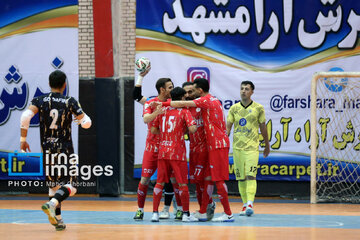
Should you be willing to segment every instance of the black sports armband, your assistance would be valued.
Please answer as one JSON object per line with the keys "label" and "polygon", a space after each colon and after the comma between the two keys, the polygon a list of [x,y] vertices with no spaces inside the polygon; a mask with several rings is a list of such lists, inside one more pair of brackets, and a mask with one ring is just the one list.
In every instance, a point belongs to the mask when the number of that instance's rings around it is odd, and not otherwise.
{"label": "black sports armband", "polygon": [[141,87],[137,87],[135,86],[133,90],[133,99],[139,102],[143,97],[141,94]]}

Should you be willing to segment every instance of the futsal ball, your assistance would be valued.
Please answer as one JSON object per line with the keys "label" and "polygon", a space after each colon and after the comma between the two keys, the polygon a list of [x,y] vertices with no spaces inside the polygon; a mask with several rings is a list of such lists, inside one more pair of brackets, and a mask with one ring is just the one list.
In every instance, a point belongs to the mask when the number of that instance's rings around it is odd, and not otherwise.
{"label": "futsal ball", "polygon": [[150,68],[151,64],[150,65],[150,61],[149,59],[145,57],[140,57],[142,58],[137,59],[135,63],[136,70],[140,72],[144,72]]}

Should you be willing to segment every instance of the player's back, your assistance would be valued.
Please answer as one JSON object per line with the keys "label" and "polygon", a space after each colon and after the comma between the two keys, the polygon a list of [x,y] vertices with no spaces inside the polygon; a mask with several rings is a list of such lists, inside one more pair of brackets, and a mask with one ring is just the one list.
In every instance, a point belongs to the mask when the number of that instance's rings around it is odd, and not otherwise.
{"label": "player's back", "polygon": [[184,134],[189,126],[195,125],[195,121],[192,118],[190,111],[186,109],[180,108],[176,108],[168,107],[163,114],[158,116],[155,124],[159,127],[160,133],[160,140],[159,159],[180,160],[186,161],[186,151],[184,138]]}
{"label": "player's back", "polygon": [[209,151],[221,148],[225,148],[230,146],[229,138],[226,133],[226,128],[225,119],[220,101],[216,98],[211,95],[212,94],[207,94],[207,95],[194,100],[194,101],[198,107],[202,108],[202,114],[208,147]]}
{"label": "player's back", "polygon": [[48,149],[52,150],[68,148],[73,148],[72,143],[71,130],[71,126],[73,118],[73,113],[77,115],[81,114],[82,110],[78,102],[74,98],[65,96],[59,93],[52,92],[47,94],[37,97],[32,100],[32,104],[36,106],[39,110],[40,132],[41,140],[41,144],[44,151]]}
{"label": "player's back", "polygon": [[197,131],[194,133],[189,133],[190,145],[190,151],[195,152],[202,152],[207,151],[206,137],[205,134],[202,112],[201,108],[189,107],[191,108],[188,108],[191,113],[192,116],[196,123],[197,127]]}

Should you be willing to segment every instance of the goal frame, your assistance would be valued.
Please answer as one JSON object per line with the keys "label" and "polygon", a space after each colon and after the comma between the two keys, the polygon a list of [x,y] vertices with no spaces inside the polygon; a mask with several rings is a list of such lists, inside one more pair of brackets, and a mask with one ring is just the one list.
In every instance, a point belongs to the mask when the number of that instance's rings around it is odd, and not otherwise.
{"label": "goal frame", "polygon": [[316,111],[317,87],[318,79],[326,77],[356,77],[360,78],[360,72],[317,72],[312,76],[311,87],[311,120],[310,118],[311,128],[310,136],[311,142],[311,153],[310,157],[311,161],[310,164],[311,168],[310,187],[310,202],[314,204],[317,203],[316,190],[316,137],[317,115]]}

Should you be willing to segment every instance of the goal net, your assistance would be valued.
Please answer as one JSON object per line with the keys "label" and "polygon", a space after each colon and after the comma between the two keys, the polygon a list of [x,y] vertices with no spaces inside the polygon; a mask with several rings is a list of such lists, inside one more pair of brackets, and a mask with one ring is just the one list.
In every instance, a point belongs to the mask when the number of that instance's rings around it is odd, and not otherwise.
{"label": "goal net", "polygon": [[311,90],[311,202],[347,202],[360,203],[360,72],[320,72],[313,75]]}

